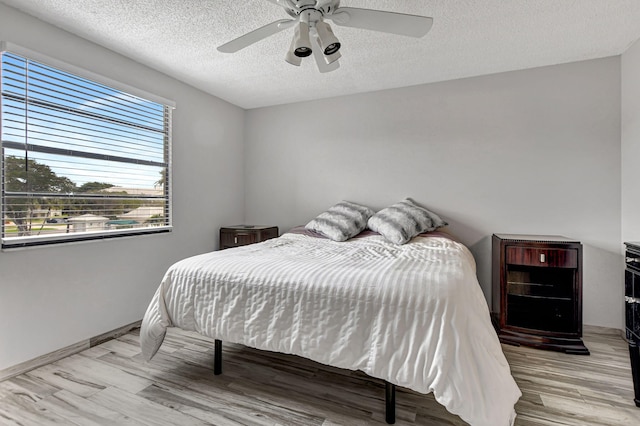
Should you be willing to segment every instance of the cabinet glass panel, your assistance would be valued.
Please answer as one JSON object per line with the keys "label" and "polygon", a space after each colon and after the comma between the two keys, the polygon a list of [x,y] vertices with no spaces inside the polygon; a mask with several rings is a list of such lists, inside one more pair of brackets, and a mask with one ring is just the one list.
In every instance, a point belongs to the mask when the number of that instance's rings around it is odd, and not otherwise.
{"label": "cabinet glass panel", "polygon": [[521,266],[509,265],[507,272],[507,294],[533,298],[572,300],[573,296],[573,292],[574,270],[561,268],[542,268]]}
{"label": "cabinet glass panel", "polygon": [[625,255],[625,259],[627,267],[640,272],[640,254],[633,251],[626,251]]}
{"label": "cabinet glass panel", "polygon": [[553,300],[541,298],[537,299],[533,299],[518,295],[508,295],[507,320],[507,325],[530,329],[551,331],[558,332],[571,332],[575,331],[575,327],[572,309],[573,305],[572,300],[562,300],[564,299]]}
{"label": "cabinet glass panel", "polygon": [[625,296],[632,297],[636,299],[640,299],[640,275],[631,271],[627,268],[625,271]]}
{"label": "cabinet glass panel", "polygon": [[525,328],[561,332],[570,332],[575,331],[573,294],[574,270],[562,268],[550,268],[530,267],[518,265],[510,265],[507,269],[507,316],[506,321],[508,325]]}
{"label": "cabinet glass panel", "polygon": [[625,307],[626,315],[626,324],[627,332],[633,335],[628,337],[640,343],[640,303],[627,303]]}
{"label": "cabinet glass panel", "polygon": [[632,310],[633,309],[634,322],[633,326],[632,331],[635,336],[636,341],[640,341],[640,304],[634,302]]}

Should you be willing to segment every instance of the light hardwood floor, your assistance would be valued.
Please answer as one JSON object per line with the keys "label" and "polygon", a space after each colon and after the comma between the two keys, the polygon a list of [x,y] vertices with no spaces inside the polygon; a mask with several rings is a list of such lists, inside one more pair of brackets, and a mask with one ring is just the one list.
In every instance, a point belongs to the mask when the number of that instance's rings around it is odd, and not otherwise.
{"label": "light hardwood floor", "polygon": [[[171,329],[155,359],[148,363],[141,360],[136,331],[0,383],[0,425],[205,425],[384,425],[384,387],[382,382],[359,373],[324,366],[302,358],[254,350],[237,345],[225,344],[223,351],[223,375],[213,376],[213,342],[196,334]],[[592,356],[581,356],[502,345],[523,395],[516,407],[518,426],[549,425],[640,425],[640,408],[635,408],[626,344],[618,335],[585,332],[585,341]],[[436,403],[433,397],[398,388],[397,399],[397,425],[462,425],[467,424]]]}

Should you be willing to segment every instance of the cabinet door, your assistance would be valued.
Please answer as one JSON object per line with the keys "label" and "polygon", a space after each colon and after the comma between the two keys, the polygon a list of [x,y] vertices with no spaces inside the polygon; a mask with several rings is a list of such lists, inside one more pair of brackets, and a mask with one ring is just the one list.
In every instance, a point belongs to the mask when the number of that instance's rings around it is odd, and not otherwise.
{"label": "cabinet door", "polygon": [[627,250],[625,254],[626,269],[625,270],[625,295],[636,299],[640,299],[640,254],[636,253],[637,252]]}
{"label": "cabinet door", "polygon": [[627,335],[627,339],[632,339],[637,342],[640,342],[640,271],[637,271],[633,263],[637,262],[639,255],[631,254],[635,258],[629,259],[629,252],[627,252],[627,267],[625,270],[625,312]]}
{"label": "cabinet door", "polygon": [[576,326],[574,318],[574,305],[572,300],[564,299],[546,299],[514,295],[508,295],[507,319],[506,320],[508,326],[534,330],[538,332],[576,333]]}
{"label": "cabinet door", "polygon": [[505,255],[506,261],[505,293],[506,299],[506,325],[530,330],[572,334],[577,332],[575,289],[577,277],[578,251],[573,249],[515,246],[507,246]]}

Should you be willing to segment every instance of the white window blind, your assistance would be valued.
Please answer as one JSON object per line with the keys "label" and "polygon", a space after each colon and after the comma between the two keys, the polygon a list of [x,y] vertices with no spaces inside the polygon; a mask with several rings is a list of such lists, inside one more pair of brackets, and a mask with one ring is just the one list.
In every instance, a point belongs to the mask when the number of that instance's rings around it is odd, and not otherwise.
{"label": "white window blind", "polygon": [[1,52],[1,107],[2,189],[2,247],[11,247],[166,231],[171,227],[170,156],[171,107],[108,86],[26,58],[10,52]]}

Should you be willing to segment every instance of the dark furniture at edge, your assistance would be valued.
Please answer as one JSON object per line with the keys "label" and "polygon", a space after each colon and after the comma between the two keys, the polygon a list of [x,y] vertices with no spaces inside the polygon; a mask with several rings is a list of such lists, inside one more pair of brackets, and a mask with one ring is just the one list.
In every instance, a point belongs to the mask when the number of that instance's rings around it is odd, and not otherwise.
{"label": "dark furniture at edge", "polygon": [[582,341],[582,244],[578,241],[561,236],[506,234],[494,234],[492,238],[492,317],[501,342],[516,345],[525,345],[543,349],[562,351],[566,353],[588,355],[589,351]]}
{"label": "dark furniture at edge", "polygon": [[274,226],[240,225],[234,225],[220,228],[220,249],[224,249],[242,246],[264,241],[268,239],[278,237],[278,227]]}
{"label": "dark furniture at edge", "polygon": [[626,242],[625,266],[625,336],[628,343],[631,367],[635,394],[634,401],[636,406],[640,407],[640,242]]}

